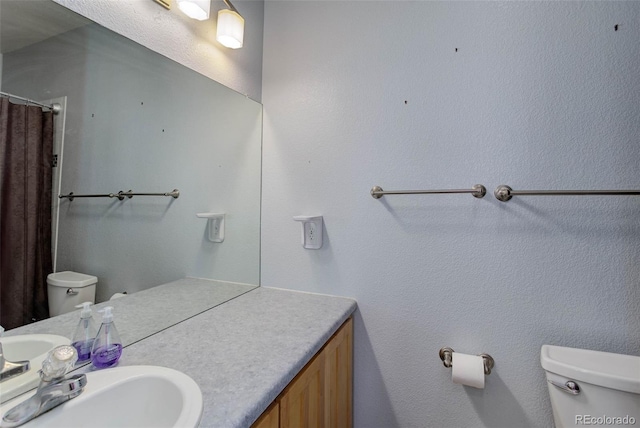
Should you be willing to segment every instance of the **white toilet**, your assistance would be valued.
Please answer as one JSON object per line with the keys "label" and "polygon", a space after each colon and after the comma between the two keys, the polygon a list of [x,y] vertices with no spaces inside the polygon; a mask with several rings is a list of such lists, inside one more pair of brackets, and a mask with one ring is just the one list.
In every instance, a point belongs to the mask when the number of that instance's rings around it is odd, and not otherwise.
{"label": "white toilet", "polygon": [[545,369],[555,424],[558,428],[592,425],[601,426],[629,426],[640,425],[640,357],[557,346],[543,345],[541,351],[541,365]]}
{"label": "white toilet", "polygon": [[95,303],[95,290],[97,282],[97,277],[71,271],[64,271],[47,275],[49,311],[51,317],[76,310],[76,306],[84,302],[90,302]]}

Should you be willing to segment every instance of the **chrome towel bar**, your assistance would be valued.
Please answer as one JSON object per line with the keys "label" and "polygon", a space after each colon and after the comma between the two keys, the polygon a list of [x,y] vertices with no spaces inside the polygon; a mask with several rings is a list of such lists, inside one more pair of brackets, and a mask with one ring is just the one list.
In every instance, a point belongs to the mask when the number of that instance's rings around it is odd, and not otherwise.
{"label": "chrome towel bar", "polygon": [[412,194],[444,194],[465,193],[469,193],[478,198],[483,198],[486,193],[486,187],[480,184],[475,184],[472,189],[458,189],[436,190],[409,190],[387,191],[378,186],[374,186],[371,190],[370,193],[373,198],[378,199],[385,195]]}
{"label": "chrome towel bar", "polygon": [[116,194],[112,193],[106,194],[83,194],[77,195],[72,192],[66,195],[59,195],[58,197],[61,199],[65,198],[72,202],[76,198],[104,197],[113,198],[117,198],[122,201],[126,198],[130,199],[134,196],[170,196],[176,199],[179,197],[180,193],[178,189],[174,189],[174,190],[170,192],[158,193],[135,193],[131,190],[126,192],[120,191]]}
{"label": "chrome towel bar", "polygon": [[567,195],[572,196],[607,195],[640,195],[640,190],[513,190],[510,186],[504,185],[500,185],[494,190],[494,195],[499,201],[506,202],[510,200],[514,196],[563,196]]}

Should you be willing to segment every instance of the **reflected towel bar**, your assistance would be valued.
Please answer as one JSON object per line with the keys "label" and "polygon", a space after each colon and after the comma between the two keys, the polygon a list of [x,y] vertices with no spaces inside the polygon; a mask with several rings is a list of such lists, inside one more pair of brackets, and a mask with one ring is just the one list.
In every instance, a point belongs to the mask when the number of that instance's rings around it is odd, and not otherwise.
{"label": "reflected towel bar", "polygon": [[134,196],[170,196],[176,199],[179,197],[180,193],[178,189],[174,189],[174,190],[170,192],[158,193],[133,193],[132,189],[126,192],[121,191],[117,193],[120,196],[131,198]]}
{"label": "reflected towel bar", "polygon": [[77,195],[72,192],[68,193],[70,194],[57,196],[61,199],[66,198],[70,201],[73,201],[75,197],[76,198],[96,198],[100,197],[117,198],[121,200],[125,199],[123,198],[125,197],[118,194],[111,193],[107,194],[85,194]]}
{"label": "reflected towel bar", "polygon": [[608,196],[615,195],[640,195],[640,190],[513,190],[510,186],[504,185],[500,185],[494,190],[494,195],[499,201],[506,202],[510,200],[514,196],[566,196],[564,195],[575,196],[604,195]]}
{"label": "reflected towel bar", "polygon": [[458,189],[436,190],[420,190],[414,191],[410,190],[388,191],[384,191],[380,186],[375,186],[371,189],[370,193],[373,198],[378,199],[385,195],[412,194],[442,194],[465,193],[469,193],[478,198],[483,198],[486,193],[486,187],[480,184],[476,184],[472,189]]}
{"label": "reflected towel bar", "polygon": [[174,189],[174,190],[170,192],[160,193],[135,193],[131,190],[126,192],[120,191],[116,194],[112,193],[106,194],[87,194],[77,195],[72,192],[66,195],[60,195],[58,196],[60,199],[67,198],[70,202],[75,198],[105,197],[113,198],[117,198],[122,201],[126,197],[130,199],[134,196],[170,196],[176,199],[179,197],[180,193],[178,189]]}

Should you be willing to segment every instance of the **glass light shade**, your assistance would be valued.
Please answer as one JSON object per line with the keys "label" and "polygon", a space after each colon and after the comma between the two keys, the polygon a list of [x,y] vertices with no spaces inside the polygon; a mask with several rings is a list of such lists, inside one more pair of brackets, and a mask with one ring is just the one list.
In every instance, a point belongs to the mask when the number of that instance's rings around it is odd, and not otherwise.
{"label": "glass light shade", "polygon": [[181,11],[191,18],[199,20],[205,20],[209,18],[210,14],[210,6],[211,0],[178,0],[178,5]]}
{"label": "glass light shade", "polygon": [[228,9],[223,9],[218,12],[217,31],[217,35],[216,39],[224,46],[233,49],[237,49],[243,47],[244,23],[243,17],[236,12]]}

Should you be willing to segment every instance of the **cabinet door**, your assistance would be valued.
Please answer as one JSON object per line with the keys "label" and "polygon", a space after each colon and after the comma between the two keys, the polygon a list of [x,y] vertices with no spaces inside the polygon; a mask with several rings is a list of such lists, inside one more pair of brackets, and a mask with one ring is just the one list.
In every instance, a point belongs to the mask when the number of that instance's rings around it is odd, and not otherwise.
{"label": "cabinet door", "polygon": [[252,428],[279,428],[280,424],[279,416],[280,410],[279,402],[276,401],[268,408],[252,426]]}
{"label": "cabinet door", "polygon": [[325,359],[325,423],[327,427],[336,428],[350,428],[352,424],[352,365],[353,343],[353,322],[351,318],[345,322],[341,328],[327,344],[322,352]]}
{"label": "cabinet door", "polygon": [[321,351],[296,377],[285,389],[280,399],[280,428],[325,428],[324,419],[325,413],[324,402],[325,382],[324,363],[325,365],[324,355]]}
{"label": "cabinet door", "polygon": [[350,317],[326,344],[285,389],[280,396],[254,424],[252,428],[326,428],[352,428],[352,399],[353,335],[353,322]]}

